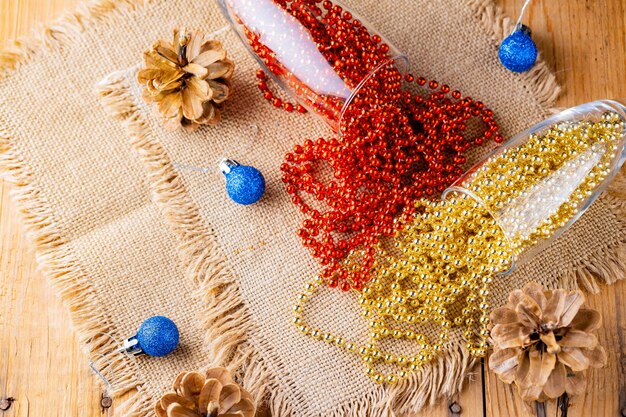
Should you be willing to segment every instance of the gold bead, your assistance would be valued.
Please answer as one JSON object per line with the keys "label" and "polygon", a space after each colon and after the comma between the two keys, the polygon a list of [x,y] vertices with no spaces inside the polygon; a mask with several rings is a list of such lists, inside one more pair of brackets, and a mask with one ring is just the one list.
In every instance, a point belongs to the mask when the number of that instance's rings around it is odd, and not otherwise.
{"label": "gold bead", "polygon": [[481,348],[477,348],[479,349],[475,349],[473,353],[473,356],[481,358],[481,357],[485,357],[487,352],[487,349]]}

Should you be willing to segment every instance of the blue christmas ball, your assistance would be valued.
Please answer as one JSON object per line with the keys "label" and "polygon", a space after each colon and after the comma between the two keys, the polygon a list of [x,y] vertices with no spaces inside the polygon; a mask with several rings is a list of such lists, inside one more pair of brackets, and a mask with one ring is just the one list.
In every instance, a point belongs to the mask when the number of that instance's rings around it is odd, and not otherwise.
{"label": "blue christmas ball", "polygon": [[504,66],[511,71],[516,72],[524,72],[530,70],[535,63],[538,55],[537,47],[531,37],[531,30],[523,24],[522,27],[511,34],[501,43],[499,50],[499,59]]}
{"label": "blue christmas ball", "polygon": [[136,336],[138,343],[140,349],[148,355],[157,357],[166,355],[172,352],[177,346],[179,342],[179,332],[175,323],[169,318],[162,316],[153,316],[144,321],[141,325]]}
{"label": "blue christmas ball", "polygon": [[263,176],[259,170],[251,166],[239,165],[230,166],[230,171],[224,173],[226,180],[226,189],[229,196],[232,200],[239,204],[246,205],[252,204],[258,201],[263,195],[265,191],[265,181]]}

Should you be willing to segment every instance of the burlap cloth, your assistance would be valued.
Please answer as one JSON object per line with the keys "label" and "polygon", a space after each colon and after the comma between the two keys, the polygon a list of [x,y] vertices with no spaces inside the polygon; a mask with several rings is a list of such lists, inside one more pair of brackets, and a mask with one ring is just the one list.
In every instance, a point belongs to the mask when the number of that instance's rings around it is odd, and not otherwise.
{"label": "burlap cloth", "polygon": [[[298,334],[289,322],[294,296],[319,268],[294,234],[301,217],[283,190],[278,167],[285,151],[296,142],[330,133],[313,117],[283,112],[268,106],[254,85],[255,64],[229,29],[217,34],[237,64],[234,98],[228,103],[221,125],[190,134],[164,132],[140,99],[134,76],[143,49],[155,39],[169,36],[174,26],[196,27],[211,33],[227,25],[211,0],[101,1],[82,8],[0,56],[0,146],[5,167],[16,184],[16,196],[38,250],[39,261],[71,309],[75,326],[84,342],[93,338],[90,349],[110,353],[112,344],[98,332],[107,332],[117,339],[132,335],[143,319],[154,314],[166,314],[178,323],[182,336],[181,347],[168,357],[123,361],[113,374],[118,392],[138,385],[139,391],[117,410],[116,415],[150,415],[153,401],[168,386],[178,372],[220,364],[229,366],[258,399],[266,399],[275,416],[388,415],[415,410],[459,389],[472,366],[457,333],[453,336],[447,353],[406,384],[391,389],[374,385],[364,377],[358,358]],[[411,57],[414,73],[437,79],[485,101],[494,111],[507,137],[543,118],[559,90],[543,62],[523,76],[509,73],[497,63],[496,44],[511,27],[488,0],[402,1],[354,0],[349,4]],[[594,291],[597,278],[608,283],[623,277],[626,235],[622,199],[605,194],[573,228],[534,261],[493,285],[494,304],[500,304],[510,290],[533,278],[551,287],[581,285]],[[213,169],[221,155],[258,167],[267,178],[268,192],[261,202],[250,207],[236,206],[226,197],[222,175]],[[327,290],[318,297],[308,313],[313,323],[360,340],[366,329],[350,297]],[[100,101],[123,122],[114,121],[105,114]],[[208,173],[189,167],[210,167]]]}

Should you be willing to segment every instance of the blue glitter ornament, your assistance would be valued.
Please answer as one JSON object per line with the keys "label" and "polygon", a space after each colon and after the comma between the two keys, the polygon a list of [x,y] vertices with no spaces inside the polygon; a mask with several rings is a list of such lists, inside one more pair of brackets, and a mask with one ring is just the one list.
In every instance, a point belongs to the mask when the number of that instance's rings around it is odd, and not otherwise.
{"label": "blue glitter ornament", "polygon": [[511,71],[516,72],[524,72],[530,70],[535,63],[538,55],[537,47],[531,37],[531,32],[530,28],[524,25],[519,25],[513,33],[503,40],[499,49],[499,59],[504,66]]}
{"label": "blue glitter ornament", "polygon": [[162,316],[154,316],[145,320],[141,325],[136,335],[130,338],[125,340],[122,351],[128,352],[135,355],[146,354],[150,356],[164,356],[172,352],[177,346],[179,342],[179,332],[175,323],[169,318]]}
{"label": "blue glitter ornament", "polygon": [[240,164],[233,160],[225,159],[219,163],[220,168],[226,179],[226,190],[230,198],[235,202],[242,205],[248,205],[257,202],[263,195],[265,191],[265,181],[263,176],[259,170],[253,167]]}

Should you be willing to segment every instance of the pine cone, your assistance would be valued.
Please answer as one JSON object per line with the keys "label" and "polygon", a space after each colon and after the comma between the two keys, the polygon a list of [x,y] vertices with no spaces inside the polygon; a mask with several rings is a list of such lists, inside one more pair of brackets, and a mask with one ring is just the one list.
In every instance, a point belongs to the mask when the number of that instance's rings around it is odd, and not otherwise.
{"label": "pine cone", "polygon": [[173,385],[174,393],[165,393],[155,405],[155,412],[157,417],[253,417],[256,411],[256,407],[250,394],[234,382],[229,372],[223,368],[214,368],[207,371],[206,376],[196,372],[183,372],[176,379]]}
{"label": "pine cone", "polygon": [[174,30],[173,43],[163,40],[157,41],[150,50],[144,52],[144,68],[138,72],[138,82],[144,86],[143,97],[148,103],[155,103],[159,114],[164,120],[164,127],[169,130],[175,130],[182,126],[188,130],[195,130],[201,125],[214,125],[219,122],[221,105],[232,93],[230,82],[234,69],[234,63],[226,58],[227,54],[219,41],[206,39],[203,33],[198,31],[189,32]]}
{"label": "pine cone", "polygon": [[585,390],[586,382],[583,371],[590,367],[599,368],[606,364],[606,354],[594,333],[600,327],[601,319],[600,314],[595,310],[583,308],[584,296],[580,291],[568,292],[564,290],[544,291],[542,285],[535,283],[529,283],[521,290],[516,290],[511,293],[507,305],[492,311],[491,320],[493,326],[491,333],[494,349],[489,359],[489,366],[506,384],[515,383],[523,399],[527,401],[541,401],[557,398],[563,394],[576,395]]}

